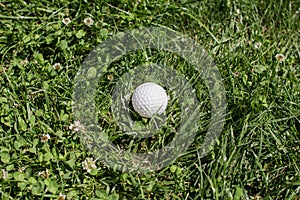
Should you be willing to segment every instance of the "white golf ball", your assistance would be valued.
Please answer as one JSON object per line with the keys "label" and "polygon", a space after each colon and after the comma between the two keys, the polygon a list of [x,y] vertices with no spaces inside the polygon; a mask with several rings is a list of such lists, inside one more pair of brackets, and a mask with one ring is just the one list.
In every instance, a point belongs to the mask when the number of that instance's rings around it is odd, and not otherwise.
{"label": "white golf ball", "polygon": [[148,82],[140,85],[136,88],[132,96],[132,104],[135,110],[139,115],[143,117],[150,118],[155,114],[161,114],[165,112],[167,105],[168,101],[168,97],[164,88],[157,84],[152,82]]}

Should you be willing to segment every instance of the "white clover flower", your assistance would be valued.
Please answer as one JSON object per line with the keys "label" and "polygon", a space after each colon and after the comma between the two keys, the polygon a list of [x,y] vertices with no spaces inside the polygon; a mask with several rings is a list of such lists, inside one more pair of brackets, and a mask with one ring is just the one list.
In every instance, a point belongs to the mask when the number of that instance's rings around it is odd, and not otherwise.
{"label": "white clover flower", "polygon": [[62,21],[63,24],[67,25],[71,23],[71,19],[69,18],[64,18]]}
{"label": "white clover flower", "polygon": [[282,54],[277,54],[275,57],[280,63],[284,61],[286,59],[284,55]]}
{"label": "white clover flower", "polygon": [[85,18],[83,22],[84,22],[84,24],[88,26],[92,26],[94,23],[93,19],[89,17],[87,18]]}
{"label": "white clover flower", "polygon": [[260,49],[260,48],[262,45],[262,43],[260,42],[258,42],[254,44],[254,48],[256,49]]}
{"label": "white clover flower", "polygon": [[26,168],[27,167],[21,167],[17,170],[20,172],[24,172]]}
{"label": "white clover flower", "polygon": [[79,132],[80,131],[84,133],[86,132],[86,128],[83,126],[85,125],[83,125],[78,121],[74,121],[74,124],[71,124],[69,127],[70,130],[74,132]]}
{"label": "white clover flower", "polygon": [[41,142],[46,142],[51,138],[49,134],[43,134],[43,136],[41,138]]}
{"label": "white clover flower", "polygon": [[86,172],[91,172],[92,169],[97,169],[97,167],[94,160],[91,158],[86,158],[85,161],[82,162],[83,171],[84,170],[88,171]]}
{"label": "white clover flower", "polygon": [[111,74],[107,76],[107,79],[111,81],[112,79],[113,81],[113,77],[114,78],[112,74]]}
{"label": "white clover flower", "polygon": [[50,174],[49,170],[47,169],[44,171],[42,171],[38,173],[38,177],[39,176],[43,178],[48,178]]}
{"label": "white clover flower", "polygon": [[5,180],[8,179],[8,172],[4,169],[1,170],[2,172],[1,178]]}
{"label": "white clover flower", "polygon": [[62,68],[61,64],[59,63],[55,63],[52,67],[57,70],[61,70]]}
{"label": "white clover flower", "polygon": [[67,196],[60,193],[60,196],[59,194],[58,200],[65,200],[66,197]]}

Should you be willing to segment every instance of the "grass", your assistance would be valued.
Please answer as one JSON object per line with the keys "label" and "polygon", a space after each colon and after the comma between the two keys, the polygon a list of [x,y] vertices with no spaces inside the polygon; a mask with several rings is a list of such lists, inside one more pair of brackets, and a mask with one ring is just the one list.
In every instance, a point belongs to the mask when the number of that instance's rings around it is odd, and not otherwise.
{"label": "grass", "polygon": [[[1,139],[0,152],[0,166],[1,170],[0,189],[1,199],[57,199],[64,194],[68,199],[300,199],[300,139],[299,90],[300,86],[299,45],[299,12],[300,5],[298,1],[249,0],[177,1],[98,1],[94,3],[80,0],[57,2],[46,0],[38,0],[30,3],[5,0],[0,3],[0,94],[0,135]],[[201,44],[213,58],[221,73],[226,90],[227,106],[226,124],[218,141],[213,150],[205,158],[200,158],[196,150],[201,146],[201,133],[197,136],[187,152],[170,165],[152,173],[138,174],[117,171],[96,161],[97,168],[88,172],[82,168],[87,157],[93,157],[82,144],[78,135],[67,128],[74,122],[72,106],[73,81],[84,59],[95,46],[121,31],[147,26],[165,26],[189,36]],[[111,88],[117,81],[120,74],[126,72],[130,67],[144,62],[143,53],[133,56],[125,56],[120,62],[116,62],[107,74],[111,78],[99,81],[99,88],[104,90],[100,103],[99,122],[105,126],[108,132],[114,132],[114,139],[130,149],[151,148],[164,142],[159,140],[149,144],[138,144],[134,138],[123,136],[114,123],[109,104],[111,95]],[[179,63],[178,71],[189,76],[184,64],[170,56],[168,61]],[[82,21],[88,17],[94,19],[94,25],[86,26]],[[155,59],[162,54],[148,52],[149,59]],[[51,139],[41,143],[41,136],[48,133]],[[281,62],[274,57],[278,54],[284,54],[285,60]],[[67,26],[61,22],[66,16],[72,20]],[[52,67],[56,63],[60,63],[63,69],[57,70]],[[203,84],[199,80],[197,88],[201,88]],[[208,106],[209,102],[206,98],[203,105]],[[204,125],[208,123],[205,115]],[[255,48],[260,42],[262,47]],[[170,128],[177,127],[175,122]]]}

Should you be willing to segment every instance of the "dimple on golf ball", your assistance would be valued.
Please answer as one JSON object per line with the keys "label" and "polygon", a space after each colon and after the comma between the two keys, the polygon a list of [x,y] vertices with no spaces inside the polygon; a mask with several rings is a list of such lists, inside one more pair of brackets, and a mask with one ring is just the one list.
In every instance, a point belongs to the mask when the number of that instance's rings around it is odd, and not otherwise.
{"label": "dimple on golf ball", "polygon": [[165,112],[167,105],[168,101],[168,97],[164,88],[157,84],[152,82],[148,82],[140,85],[136,88],[132,96],[132,104],[134,108],[134,109],[139,115],[143,117],[150,118],[154,115],[157,114],[161,114]]}

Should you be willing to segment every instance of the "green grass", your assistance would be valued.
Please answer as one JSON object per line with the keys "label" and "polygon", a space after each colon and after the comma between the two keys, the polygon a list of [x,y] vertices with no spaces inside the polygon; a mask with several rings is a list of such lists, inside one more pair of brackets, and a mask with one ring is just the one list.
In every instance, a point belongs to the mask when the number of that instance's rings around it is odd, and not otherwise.
{"label": "green grass", "polygon": [[[56,2],[47,0],[39,0],[30,2],[5,0],[0,2],[0,147],[0,199],[58,199],[60,194],[66,195],[66,199],[258,199],[300,199],[300,97],[300,76],[299,25],[300,5],[299,1],[249,0],[177,1],[162,0],[125,2],[124,0],[92,3],[80,0]],[[199,158],[196,150],[200,147],[202,138],[200,133],[186,153],[170,165],[158,171],[145,174],[133,174],[114,170],[97,161],[97,169],[90,172],[84,171],[82,163],[86,158],[92,156],[82,144],[78,135],[67,128],[73,123],[72,101],[73,81],[84,59],[95,46],[120,31],[149,26],[165,26],[189,36],[201,44],[213,58],[221,73],[226,91],[227,105],[226,123],[218,142],[214,149],[205,158]],[[113,139],[130,149],[155,147],[162,144],[161,140],[140,144],[134,138],[123,136],[116,126],[112,116],[109,104],[113,85],[118,81],[119,76],[133,66],[144,62],[143,53],[123,58],[121,62],[116,62],[106,75],[113,75],[113,79],[101,80],[98,87],[104,91],[99,102],[99,122],[110,132],[114,134]],[[190,78],[191,74],[182,60],[169,56],[169,62],[178,64],[178,71]],[[87,16],[95,20],[92,26],[87,26],[82,22]],[[164,54],[148,52],[149,58],[154,60]],[[275,59],[275,55],[282,53],[286,58],[282,63]],[[40,139],[44,134],[49,134],[51,138],[43,144]],[[61,20],[68,16],[72,22],[65,26]],[[57,63],[61,64],[62,70],[56,70],[51,66]],[[200,81],[194,83],[199,90],[204,84]],[[204,97],[203,106],[209,107],[209,100]],[[204,114],[204,125],[208,123],[207,115]],[[255,48],[255,44],[262,43],[260,48]],[[168,128],[176,128],[176,122]],[[205,95],[198,91],[198,96]],[[9,173],[7,178],[3,172]]]}

